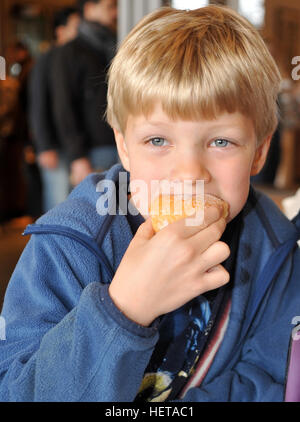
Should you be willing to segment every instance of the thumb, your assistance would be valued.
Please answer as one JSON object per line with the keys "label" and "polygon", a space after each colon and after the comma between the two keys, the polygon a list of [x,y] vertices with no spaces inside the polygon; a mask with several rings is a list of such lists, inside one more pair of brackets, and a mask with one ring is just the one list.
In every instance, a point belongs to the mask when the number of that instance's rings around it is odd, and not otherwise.
{"label": "thumb", "polygon": [[145,222],[141,224],[136,233],[136,237],[140,239],[149,240],[153,237],[155,233],[153,229],[152,222],[151,218],[149,216]]}

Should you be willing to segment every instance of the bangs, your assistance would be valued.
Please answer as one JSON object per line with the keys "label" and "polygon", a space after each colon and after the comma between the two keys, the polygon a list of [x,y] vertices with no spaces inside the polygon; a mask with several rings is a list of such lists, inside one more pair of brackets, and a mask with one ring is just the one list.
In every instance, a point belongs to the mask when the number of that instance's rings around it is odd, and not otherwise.
{"label": "bangs", "polygon": [[177,65],[171,68],[169,60],[161,61],[158,66],[147,64],[147,71],[138,70],[134,79],[128,83],[119,100],[119,107],[129,114],[136,115],[140,114],[149,115],[156,104],[160,103],[164,112],[173,120],[181,119],[186,120],[213,119],[225,112],[232,113],[236,111],[252,115],[254,107],[249,100],[249,84],[245,75],[233,75],[233,72],[227,72],[224,64],[215,62],[211,65],[203,60],[203,56],[193,56],[191,62],[189,56],[182,54],[186,51],[182,49],[178,51],[180,56]]}

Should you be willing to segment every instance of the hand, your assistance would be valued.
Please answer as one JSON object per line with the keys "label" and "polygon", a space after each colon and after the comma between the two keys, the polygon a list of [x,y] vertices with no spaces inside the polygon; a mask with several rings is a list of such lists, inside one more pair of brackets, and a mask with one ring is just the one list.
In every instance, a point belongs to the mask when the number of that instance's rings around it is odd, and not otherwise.
{"label": "hand", "polygon": [[182,219],[169,225],[155,235],[150,218],[140,226],[129,246],[109,287],[109,293],[116,306],[130,319],[141,325],[148,326],[159,316],[177,309],[195,297],[207,291],[220,287],[229,281],[229,273],[220,265],[230,254],[230,250],[227,244],[219,241],[226,226],[225,218],[220,218],[220,211],[214,207],[210,207],[205,213],[205,225],[202,229],[196,226],[190,227],[184,224],[186,219]]}
{"label": "hand", "polygon": [[58,165],[59,159],[56,150],[48,150],[39,154],[38,157],[39,164],[43,167],[47,169],[52,170],[58,167]]}
{"label": "hand", "polygon": [[73,186],[75,186],[81,182],[86,176],[93,172],[90,162],[87,158],[79,158],[81,159],[74,160],[71,165],[71,168],[70,181]]}

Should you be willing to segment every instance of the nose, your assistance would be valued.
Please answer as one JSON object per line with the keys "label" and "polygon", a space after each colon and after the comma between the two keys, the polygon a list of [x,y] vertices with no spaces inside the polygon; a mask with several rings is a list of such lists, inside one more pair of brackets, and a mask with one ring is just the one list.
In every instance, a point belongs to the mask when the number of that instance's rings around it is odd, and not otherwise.
{"label": "nose", "polygon": [[173,164],[172,172],[171,176],[172,180],[189,181],[195,184],[197,180],[203,180],[207,184],[211,180],[211,176],[209,171],[206,166],[204,161],[199,153],[192,152],[187,154],[180,154]]}

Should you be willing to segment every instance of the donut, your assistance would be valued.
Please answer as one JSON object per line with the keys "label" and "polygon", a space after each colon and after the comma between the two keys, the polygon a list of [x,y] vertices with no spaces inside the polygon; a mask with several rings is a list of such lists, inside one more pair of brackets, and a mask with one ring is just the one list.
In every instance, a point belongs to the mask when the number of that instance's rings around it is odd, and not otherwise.
{"label": "donut", "polygon": [[204,198],[199,196],[191,196],[187,198],[184,198],[180,195],[173,195],[159,194],[152,202],[150,206],[149,212],[151,219],[153,228],[155,232],[158,232],[169,224],[181,219],[194,215],[196,210],[204,211],[210,207],[214,206],[220,209],[222,213],[222,217],[226,218],[228,215],[228,204],[223,200],[211,194],[204,194]]}

